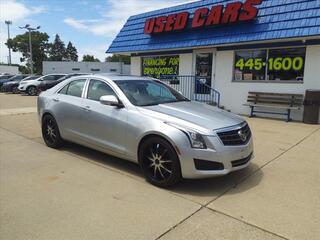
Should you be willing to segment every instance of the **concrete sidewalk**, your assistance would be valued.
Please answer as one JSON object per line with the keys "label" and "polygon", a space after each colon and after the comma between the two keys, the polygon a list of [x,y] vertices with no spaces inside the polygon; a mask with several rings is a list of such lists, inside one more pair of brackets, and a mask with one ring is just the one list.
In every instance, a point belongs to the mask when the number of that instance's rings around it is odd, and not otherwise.
{"label": "concrete sidewalk", "polygon": [[[33,113],[18,114],[12,110],[10,115],[0,115],[0,239],[130,239],[309,239],[318,239],[320,222],[320,126],[263,119],[248,119],[254,135],[255,145],[255,159],[249,168],[220,178],[201,180],[187,180],[169,190],[159,189],[145,182],[137,165],[73,144],[67,144],[62,150],[54,150],[46,147],[42,141],[37,115]],[[10,95],[0,94],[0,100],[5,98],[7,102],[1,102],[1,110],[28,108],[35,107],[35,99],[29,102],[21,100],[30,97],[11,95],[17,103],[16,108],[10,100]]]}

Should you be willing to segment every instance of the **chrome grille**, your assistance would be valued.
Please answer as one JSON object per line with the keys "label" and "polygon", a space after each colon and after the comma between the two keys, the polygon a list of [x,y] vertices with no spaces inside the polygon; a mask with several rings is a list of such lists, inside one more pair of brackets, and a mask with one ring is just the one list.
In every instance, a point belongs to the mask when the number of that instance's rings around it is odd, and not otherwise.
{"label": "chrome grille", "polygon": [[248,143],[251,137],[251,131],[247,123],[245,123],[245,124],[241,126],[231,130],[226,131],[222,131],[217,133],[219,137],[225,146],[231,146],[244,145]]}

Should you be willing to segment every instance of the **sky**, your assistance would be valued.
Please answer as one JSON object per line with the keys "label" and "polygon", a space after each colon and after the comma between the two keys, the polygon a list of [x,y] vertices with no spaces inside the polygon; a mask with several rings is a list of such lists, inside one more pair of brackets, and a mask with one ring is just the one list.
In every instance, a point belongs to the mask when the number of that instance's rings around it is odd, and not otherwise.
{"label": "sky", "polygon": [[[4,22],[9,19],[13,22],[10,26],[10,32],[11,38],[19,34],[26,32],[18,27],[29,24],[33,27],[41,26],[40,31],[46,32],[50,37],[50,42],[52,42],[56,34],[59,34],[61,39],[67,44],[70,40],[76,46],[80,61],[84,54],[88,54],[93,55],[103,62],[106,56],[105,52],[112,41],[130,16],[141,13],[158,9],[190,2],[190,0],[0,0],[0,63],[7,63],[8,59],[8,49],[4,43],[7,41],[7,27]],[[20,64],[20,53],[12,53],[12,63]]]}

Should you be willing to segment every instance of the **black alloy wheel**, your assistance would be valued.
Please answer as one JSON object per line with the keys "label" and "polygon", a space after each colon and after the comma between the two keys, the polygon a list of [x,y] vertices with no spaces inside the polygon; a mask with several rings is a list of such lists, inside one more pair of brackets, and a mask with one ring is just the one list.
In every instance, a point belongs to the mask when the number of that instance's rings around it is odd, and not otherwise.
{"label": "black alloy wheel", "polygon": [[31,86],[27,88],[27,91],[28,95],[33,96],[37,95],[37,88],[35,86]]}
{"label": "black alloy wheel", "polygon": [[42,124],[42,133],[43,139],[48,147],[54,148],[58,148],[62,146],[63,142],[62,138],[61,138],[58,126],[53,116],[49,115],[47,115],[43,117]]}
{"label": "black alloy wheel", "polygon": [[161,187],[168,187],[175,184],[179,182],[182,178],[181,173],[180,163],[176,152],[170,143],[160,137],[151,137],[142,143],[139,153],[139,159],[140,165],[147,181],[148,181],[154,185]]}

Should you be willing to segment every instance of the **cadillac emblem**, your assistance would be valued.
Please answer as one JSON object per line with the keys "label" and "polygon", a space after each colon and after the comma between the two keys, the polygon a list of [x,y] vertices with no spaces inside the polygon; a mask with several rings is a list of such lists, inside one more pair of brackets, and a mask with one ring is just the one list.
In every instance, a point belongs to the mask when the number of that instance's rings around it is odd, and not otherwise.
{"label": "cadillac emblem", "polygon": [[240,138],[243,142],[246,142],[247,138],[246,134],[241,130],[240,131],[239,129],[238,134]]}

